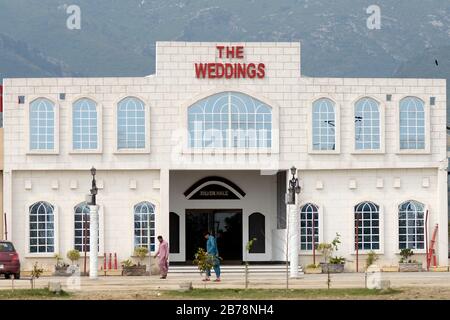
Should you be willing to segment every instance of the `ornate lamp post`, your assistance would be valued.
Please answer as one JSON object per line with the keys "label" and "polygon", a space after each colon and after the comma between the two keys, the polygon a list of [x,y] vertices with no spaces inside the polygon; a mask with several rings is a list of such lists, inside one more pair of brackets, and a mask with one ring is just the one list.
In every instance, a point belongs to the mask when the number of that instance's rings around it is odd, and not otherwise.
{"label": "ornate lamp post", "polygon": [[98,252],[99,230],[99,218],[98,211],[99,207],[96,203],[96,196],[98,193],[98,189],[96,185],[95,174],[96,176],[96,170],[93,166],[90,171],[92,176],[92,185],[88,199],[87,203],[89,207],[90,211],[90,268],[89,275],[90,279],[97,279],[98,275]]}
{"label": "ornate lamp post", "polygon": [[298,178],[295,177],[297,170],[294,166],[290,170],[293,177],[289,181],[289,185],[288,192],[286,196],[286,203],[288,206],[288,229],[287,240],[290,264],[290,278],[298,278],[298,265],[299,243],[300,245],[299,237],[300,229],[299,227],[300,223],[299,219],[299,215],[296,204],[296,197],[301,191]]}

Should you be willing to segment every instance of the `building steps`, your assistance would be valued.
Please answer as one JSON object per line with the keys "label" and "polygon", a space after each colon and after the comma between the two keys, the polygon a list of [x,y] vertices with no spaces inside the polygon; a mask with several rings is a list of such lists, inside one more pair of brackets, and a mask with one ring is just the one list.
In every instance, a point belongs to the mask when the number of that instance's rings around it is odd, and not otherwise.
{"label": "building steps", "polygon": [[[250,265],[248,268],[249,272],[255,274],[286,274],[286,265]],[[169,273],[176,274],[197,274],[200,272],[196,266],[183,266],[177,265],[175,266],[170,266]],[[245,265],[225,265],[221,267],[221,272],[225,274],[245,274]],[[299,274],[304,274],[302,266],[298,266]]]}

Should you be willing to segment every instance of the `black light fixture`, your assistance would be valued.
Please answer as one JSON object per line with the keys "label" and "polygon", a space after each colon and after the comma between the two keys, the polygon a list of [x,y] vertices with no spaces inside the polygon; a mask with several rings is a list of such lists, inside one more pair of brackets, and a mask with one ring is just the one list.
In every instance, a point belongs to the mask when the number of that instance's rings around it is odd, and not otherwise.
{"label": "black light fixture", "polygon": [[93,166],[90,171],[91,171],[92,179],[92,189],[91,187],[90,192],[91,198],[90,196],[90,201],[89,205],[96,205],[96,196],[98,193],[98,189],[96,185],[95,174],[96,176],[96,170]]}
{"label": "black light fixture", "polygon": [[286,200],[286,204],[295,204],[295,195],[300,193],[301,192],[301,188],[299,184],[299,180],[295,176],[297,172],[297,170],[294,166],[290,169],[292,176],[291,180],[289,180],[289,187],[287,196]]}
{"label": "black light fixture", "polygon": [[435,106],[436,102],[436,97],[430,97],[430,104],[431,106]]}

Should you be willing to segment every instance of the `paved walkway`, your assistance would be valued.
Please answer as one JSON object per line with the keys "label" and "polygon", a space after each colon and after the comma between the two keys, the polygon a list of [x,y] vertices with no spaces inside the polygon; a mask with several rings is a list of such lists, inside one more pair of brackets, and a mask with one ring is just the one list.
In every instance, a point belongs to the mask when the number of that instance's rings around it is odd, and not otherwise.
{"label": "paved walkway", "polygon": [[[223,274],[221,283],[210,282],[206,283],[202,282],[200,275],[184,274],[172,274],[165,280],[160,280],[158,276],[142,277],[123,277],[119,276],[101,277],[97,280],[91,280],[85,277],[73,277],[69,278],[59,277],[43,277],[36,280],[36,288],[43,288],[47,286],[49,281],[61,282],[64,290],[71,291],[99,292],[104,291],[143,291],[178,290],[181,283],[192,282],[194,288],[237,288],[244,288],[244,277],[240,274]],[[398,273],[381,273],[382,279],[390,280],[392,287],[444,287],[450,290],[450,272],[442,272]],[[269,289],[286,288],[286,277],[282,275],[254,274],[249,277],[249,288]],[[331,288],[365,288],[365,275],[360,273],[331,274]],[[327,288],[327,274],[317,274],[315,275],[303,275],[298,279],[289,279],[289,287],[297,289],[308,288]],[[20,280],[14,282],[14,288],[30,288],[30,281]],[[11,289],[13,281],[1,278],[0,283],[0,289]]]}

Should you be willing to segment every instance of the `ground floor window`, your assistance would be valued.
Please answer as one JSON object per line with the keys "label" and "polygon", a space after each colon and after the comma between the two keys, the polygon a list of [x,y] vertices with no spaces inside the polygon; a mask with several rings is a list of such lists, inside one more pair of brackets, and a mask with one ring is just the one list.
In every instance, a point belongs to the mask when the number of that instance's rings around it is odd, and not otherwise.
{"label": "ground floor window", "polygon": [[155,207],[152,203],[148,202],[142,202],[134,206],[134,243],[135,247],[146,247],[151,251],[155,251]]}
{"label": "ground floor window", "polygon": [[355,241],[355,249],[362,250],[376,250],[380,249],[380,234],[379,223],[380,219],[379,206],[371,202],[363,202],[355,206],[354,219],[355,217]]}
{"label": "ground floor window", "polygon": [[54,206],[44,201],[40,201],[30,206],[29,211],[29,249],[30,253],[53,253],[55,250],[55,236],[54,213]]}
{"label": "ground floor window", "polygon": [[416,201],[406,201],[399,206],[399,249],[403,249],[407,248],[414,249],[424,249],[424,205]]}
{"label": "ground floor window", "polygon": [[[77,205],[74,209],[74,249],[75,249],[81,252],[90,252],[90,209],[86,202]],[[99,241],[100,243],[100,236]],[[100,253],[100,246],[99,249]]]}
{"label": "ground floor window", "polygon": [[300,218],[300,250],[313,250],[313,242],[316,247],[319,242],[319,223],[318,206],[312,203],[308,203],[301,207]]}

